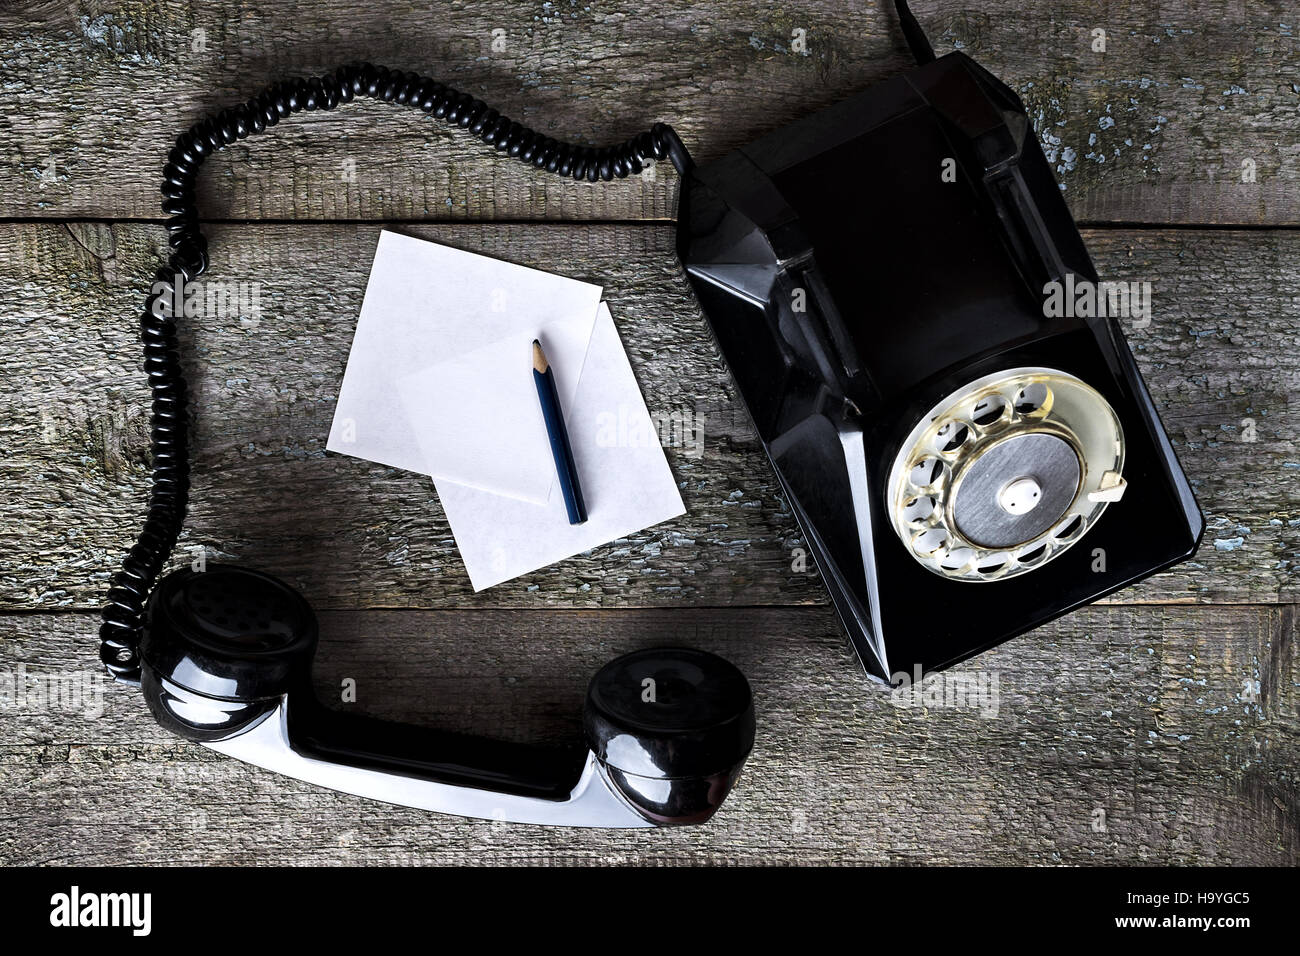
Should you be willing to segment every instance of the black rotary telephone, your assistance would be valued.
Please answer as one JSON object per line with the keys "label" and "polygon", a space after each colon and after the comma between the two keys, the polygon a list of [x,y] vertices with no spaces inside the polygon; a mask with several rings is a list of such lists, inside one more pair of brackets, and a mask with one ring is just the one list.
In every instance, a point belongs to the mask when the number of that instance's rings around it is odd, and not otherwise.
{"label": "black rotary telephone", "polygon": [[543,171],[592,182],[638,173],[648,161],[670,159],[681,176],[678,252],[855,649],[869,675],[884,681],[940,669],[1192,554],[1204,523],[1116,321],[1094,315],[1052,315],[1043,302],[1052,284],[1096,283],[1097,277],[1016,94],[959,52],[937,58],[903,0],[896,0],[900,21],[917,68],[698,169],[672,128],[661,124],[615,147],[585,148],[546,137],[435,80],[365,64],[275,84],[251,100],[199,122],[179,137],[165,165],[162,189],[171,252],[141,317],[146,370],[153,396],[152,487],[145,528],[115,577],[101,627],[101,660],[119,681],[138,683],[161,725],[231,756],[321,785],[386,801],[458,814],[539,823],[624,827],[703,822],[723,801],[753,745],[754,713],[746,678],[719,657],[686,649],[645,650],[620,657],[598,672],[587,691],[585,755],[451,735],[332,711],[312,697],[309,675],[317,622],[302,596],[272,576],[227,565],[160,575],[183,525],[189,483],[185,385],[177,353],[174,287],[202,275],[209,261],[194,202],[196,174],[207,156],[300,110],[332,109],[361,95],[418,108]]}
{"label": "black rotary telephone", "polygon": [[1193,555],[1205,523],[1116,319],[1133,289],[1100,281],[1017,94],[960,51],[938,58],[902,0],[899,18],[918,67],[685,174],[678,209],[678,252],[861,664],[872,678],[898,686],[911,683]]}

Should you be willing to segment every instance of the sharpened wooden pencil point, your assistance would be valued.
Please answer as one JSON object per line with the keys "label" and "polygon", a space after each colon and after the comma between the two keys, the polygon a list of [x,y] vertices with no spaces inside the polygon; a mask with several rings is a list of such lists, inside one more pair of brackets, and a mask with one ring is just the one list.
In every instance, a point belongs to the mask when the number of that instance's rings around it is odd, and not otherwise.
{"label": "sharpened wooden pencil point", "polygon": [[533,352],[533,366],[535,371],[544,373],[549,369],[549,364],[544,352],[539,341],[535,339],[532,344]]}

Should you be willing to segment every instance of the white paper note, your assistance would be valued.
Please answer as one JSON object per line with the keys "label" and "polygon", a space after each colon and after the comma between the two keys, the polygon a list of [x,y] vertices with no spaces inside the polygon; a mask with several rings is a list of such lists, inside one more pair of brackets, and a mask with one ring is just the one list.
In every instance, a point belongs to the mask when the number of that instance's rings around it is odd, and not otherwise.
{"label": "white paper note", "polygon": [[540,336],[556,369],[561,400],[572,399],[583,366],[601,293],[601,287],[384,230],[380,237],[327,445],[330,450],[539,503],[547,501],[555,471],[536,450],[545,447],[546,436],[534,427],[539,413],[531,379],[531,340]]}
{"label": "white paper note", "polygon": [[[554,484],[546,504],[535,504],[442,479],[436,481],[437,490],[473,586],[478,591],[685,513],[684,504],[607,306],[602,302],[575,394],[570,399],[560,396],[589,518],[584,524],[570,525],[559,486]],[[554,462],[547,450],[544,457],[553,478]],[[530,363],[523,370],[531,383]],[[544,430],[539,411],[536,426]],[[561,372],[558,359],[551,363]]]}
{"label": "white paper note", "polygon": [[[478,591],[685,513],[683,503],[627,357],[599,287],[387,231],[381,234],[327,446],[330,450],[432,476],[474,588]],[[569,525],[533,380],[531,341],[540,338],[554,373],[589,518],[582,525]]]}

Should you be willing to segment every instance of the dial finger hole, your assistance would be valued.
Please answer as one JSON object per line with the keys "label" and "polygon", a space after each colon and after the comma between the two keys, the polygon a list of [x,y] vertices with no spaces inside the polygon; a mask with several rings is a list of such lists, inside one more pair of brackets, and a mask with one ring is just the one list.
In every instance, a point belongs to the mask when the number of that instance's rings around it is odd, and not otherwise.
{"label": "dial finger hole", "polygon": [[1004,414],[1008,405],[1006,400],[1002,395],[994,394],[979,399],[972,408],[971,417],[973,422],[980,427],[987,427],[997,422]]}
{"label": "dial finger hole", "polygon": [[996,573],[1006,567],[1010,560],[1010,555],[1006,553],[1001,552],[981,556],[976,563],[976,570],[983,575],[990,575]]}
{"label": "dial finger hole", "polygon": [[965,423],[957,421],[949,421],[940,427],[936,435],[935,444],[936,449],[942,453],[950,453],[961,447],[966,441],[970,433],[970,429]]}
{"label": "dial finger hole", "polygon": [[946,543],[949,537],[947,531],[939,528],[931,528],[917,536],[913,542],[914,551],[923,556],[931,556],[937,553]]}
{"label": "dial finger hole", "polygon": [[904,520],[910,523],[920,522],[926,520],[934,513],[937,503],[935,498],[931,496],[917,496],[906,502],[903,507],[903,514]]}
{"label": "dial finger hole", "polygon": [[943,472],[943,464],[938,458],[925,458],[915,464],[909,474],[909,479],[912,485],[919,489],[927,488],[934,484],[941,476]]}
{"label": "dial finger hole", "polygon": [[974,550],[965,546],[949,551],[939,562],[940,567],[945,571],[954,572],[963,569],[970,563],[974,556]]}
{"label": "dial finger hole", "polygon": [[1031,546],[1020,552],[1017,556],[1018,562],[1023,565],[1030,566],[1038,563],[1044,559],[1048,550],[1046,542],[1035,546]]}
{"label": "dial finger hole", "polygon": [[1026,386],[1019,391],[1014,403],[1014,410],[1021,415],[1031,415],[1047,407],[1051,397],[1051,392],[1045,383],[1035,382]]}
{"label": "dial finger hole", "polygon": [[1074,515],[1064,523],[1055,531],[1054,536],[1057,540],[1066,541],[1074,538],[1079,534],[1084,524],[1084,520],[1082,515]]}

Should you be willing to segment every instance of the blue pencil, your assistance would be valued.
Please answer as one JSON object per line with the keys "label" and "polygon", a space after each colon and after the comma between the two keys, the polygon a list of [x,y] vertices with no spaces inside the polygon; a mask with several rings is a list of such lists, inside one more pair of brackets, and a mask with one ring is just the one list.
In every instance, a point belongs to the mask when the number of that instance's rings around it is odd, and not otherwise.
{"label": "blue pencil", "polygon": [[533,373],[559,481],[564,498],[570,524],[579,524],[585,522],[588,516],[572,453],[569,436],[564,422],[553,373],[539,341],[535,339],[532,344],[533,354]]}

